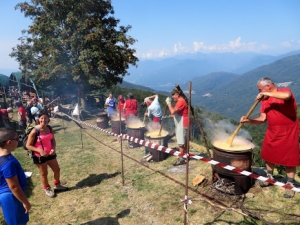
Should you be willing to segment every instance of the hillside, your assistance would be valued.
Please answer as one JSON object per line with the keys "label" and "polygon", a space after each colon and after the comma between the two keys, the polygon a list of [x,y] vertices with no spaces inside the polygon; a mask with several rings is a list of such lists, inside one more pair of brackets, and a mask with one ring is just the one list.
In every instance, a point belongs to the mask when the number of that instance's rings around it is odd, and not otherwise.
{"label": "hillside", "polygon": [[189,81],[196,77],[203,76],[215,72],[224,71],[229,73],[242,74],[261,66],[269,64],[280,59],[291,55],[300,54],[300,51],[295,51],[283,55],[275,56],[252,53],[215,53],[205,54],[201,53],[195,54],[189,54],[157,60],[142,60],[138,62],[138,67],[130,67],[128,71],[131,75],[125,77],[125,81],[132,83],[149,87],[158,90],[163,90],[170,91],[173,87],[173,83],[184,83]]}
{"label": "hillside", "polygon": [[[230,82],[239,76],[239,75],[231,73],[223,72],[214,72],[216,73],[211,73],[207,75],[195,78],[191,81],[192,83],[192,88],[196,95],[200,95],[202,96],[206,94],[208,94],[213,90],[221,85],[223,85]],[[181,87],[182,89],[187,90],[188,88],[188,83],[184,83]]]}
{"label": "hillside", "polygon": [[[300,70],[300,54],[297,55],[290,56],[276,61],[268,65],[262,66],[236,77],[229,82],[222,83],[218,86],[210,90],[211,97],[203,97],[202,94],[203,86],[205,87],[208,81],[205,79],[201,85],[201,78],[195,80],[195,84],[193,84],[193,89],[195,93],[192,97],[192,104],[203,107],[210,111],[216,112],[227,117],[239,120],[240,116],[245,115],[254,102],[258,91],[256,85],[259,78],[264,77],[271,77],[278,86],[288,86],[293,92],[299,103],[300,99],[300,78],[299,74]],[[258,106],[252,114],[258,113]]]}
{"label": "hillside", "polygon": [[163,91],[154,90],[154,89],[144,86],[140,85],[138,85],[124,81],[123,82],[116,85],[122,88],[131,89],[135,89],[144,91],[148,91],[150,92],[159,94],[164,95],[169,95],[169,92]]}

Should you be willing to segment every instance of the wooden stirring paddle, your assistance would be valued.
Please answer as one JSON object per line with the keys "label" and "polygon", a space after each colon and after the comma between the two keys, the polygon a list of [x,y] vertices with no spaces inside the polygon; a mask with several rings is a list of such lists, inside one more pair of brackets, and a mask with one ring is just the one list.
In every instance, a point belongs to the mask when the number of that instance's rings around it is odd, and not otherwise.
{"label": "wooden stirring paddle", "polygon": [[[226,143],[230,148],[231,146],[233,141],[238,132],[243,125],[243,123],[240,123],[239,125],[230,137],[227,139]],[[247,119],[255,108],[260,101],[262,99],[257,99],[248,112],[245,116],[245,119]]]}
{"label": "wooden stirring paddle", "polygon": [[[163,127],[164,120],[162,120],[160,129],[158,135],[159,136],[161,136],[162,127]],[[163,116],[165,116],[166,113],[168,108],[168,105],[166,105]]]}

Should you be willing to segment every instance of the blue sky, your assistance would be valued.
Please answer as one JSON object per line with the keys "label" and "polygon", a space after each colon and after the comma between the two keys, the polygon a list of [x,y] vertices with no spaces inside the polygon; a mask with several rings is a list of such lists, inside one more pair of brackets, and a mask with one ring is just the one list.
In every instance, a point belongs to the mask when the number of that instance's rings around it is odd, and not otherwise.
{"label": "blue sky", "polygon": [[[234,52],[255,52],[264,54],[277,55],[300,49],[300,0],[294,0],[191,0],[185,1],[179,0],[111,0],[115,11],[115,18],[120,19],[119,25],[129,25],[133,26],[128,34],[139,41],[133,46],[137,51],[137,55],[140,60],[167,57],[187,53]],[[18,39],[21,35],[21,30],[27,29],[31,21],[23,16],[19,11],[14,10],[14,6],[21,1],[11,0],[1,2],[0,17],[1,21],[0,40],[0,74],[10,74],[9,70],[16,71],[18,67],[18,63],[8,56],[14,46],[19,43]]]}

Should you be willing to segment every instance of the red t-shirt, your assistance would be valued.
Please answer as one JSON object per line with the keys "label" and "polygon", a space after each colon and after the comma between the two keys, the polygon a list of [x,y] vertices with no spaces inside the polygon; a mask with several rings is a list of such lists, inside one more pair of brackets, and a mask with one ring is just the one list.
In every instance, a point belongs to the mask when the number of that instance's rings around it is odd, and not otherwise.
{"label": "red t-shirt", "polygon": [[18,108],[18,113],[20,116],[20,121],[26,121],[26,118],[27,112],[26,108],[25,108],[22,106]]}
{"label": "red t-shirt", "polygon": [[1,109],[0,112],[0,117],[3,119],[8,119],[8,114],[7,109]]}
{"label": "red t-shirt", "polygon": [[177,109],[177,114],[181,116],[183,116],[183,125],[184,127],[188,127],[188,106],[185,100],[183,99],[185,98],[180,97],[179,98],[174,108],[175,108],[176,111]]}
{"label": "red t-shirt", "polygon": [[125,101],[126,105],[126,116],[131,115],[129,114],[133,114],[137,116],[138,114],[137,107],[138,109],[138,104],[136,99],[128,99]]}

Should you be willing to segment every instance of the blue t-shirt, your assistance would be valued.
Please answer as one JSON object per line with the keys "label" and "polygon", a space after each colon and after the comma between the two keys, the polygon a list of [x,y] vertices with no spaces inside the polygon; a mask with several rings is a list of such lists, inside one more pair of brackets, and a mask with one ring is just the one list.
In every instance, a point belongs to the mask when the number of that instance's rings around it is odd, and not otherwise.
{"label": "blue t-shirt", "polygon": [[6,181],[7,178],[11,178],[15,176],[19,177],[18,178],[19,183],[23,191],[27,190],[26,189],[26,177],[24,171],[21,166],[19,162],[13,155],[9,154],[10,155],[5,155],[0,157],[0,194],[6,192],[11,192],[11,191]]}
{"label": "blue t-shirt", "polygon": [[111,99],[109,98],[106,99],[106,104],[110,104],[107,106],[107,111],[108,115],[111,115],[115,112],[116,108],[116,99],[114,98]]}

